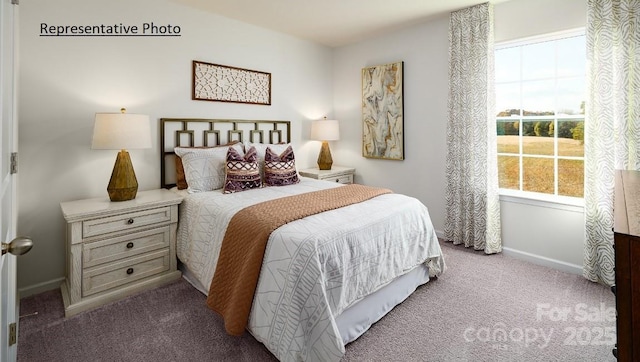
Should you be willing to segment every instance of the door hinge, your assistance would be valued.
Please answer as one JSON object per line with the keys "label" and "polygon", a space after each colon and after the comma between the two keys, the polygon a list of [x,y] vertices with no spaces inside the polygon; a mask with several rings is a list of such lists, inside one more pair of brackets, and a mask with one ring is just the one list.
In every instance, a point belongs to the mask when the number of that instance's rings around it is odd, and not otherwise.
{"label": "door hinge", "polygon": [[13,174],[17,173],[18,163],[18,156],[17,152],[12,152],[10,158],[10,173]]}
{"label": "door hinge", "polygon": [[11,4],[18,5],[19,5],[19,0],[11,0]]}
{"label": "door hinge", "polygon": [[15,322],[10,324],[9,325],[9,339],[8,343],[10,347],[11,346],[17,343],[17,326]]}

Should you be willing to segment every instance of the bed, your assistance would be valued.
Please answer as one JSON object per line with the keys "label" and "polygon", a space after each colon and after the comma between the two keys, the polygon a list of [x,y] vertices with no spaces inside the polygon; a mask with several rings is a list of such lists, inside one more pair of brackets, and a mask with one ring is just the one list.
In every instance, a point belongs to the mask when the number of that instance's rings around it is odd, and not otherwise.
{"label": "bed", "polygon": [[[362,335],[368,328],[432,277],[440,275],[445,269],[444,260],[426,207],[418,199],[382,190],[366,200],[306,216],[278,227],[269,234],[246,321],[246,329],[281,361],[338,361],[343,355],[347,344]],[[185,195],[181,205],[177,241],[177,252],[184,278],[211,299],[210,290],[214,290],[214,275],[219,282],[223,270],[222,243],[229,224],[237,221],[240,211],[267,203],[315,195],[325,199],[325,194],[345,192],[349,186],[368,188],[364,186],[345,185],[295,176],[297,182],[280,186],[263,187],[227,193],[217,189],[211,191],[199,190],[194,176],[193,188],[177,190],[179,168],[176,164],[177,151],[187,163],[192,154],[223,152],[241,145],[244,152],[253,146],[257,153],[261,179],[265,179],[264,159],[266,147],[278,154],[291,147],[291,124],[287,121],[188,119],[162,118],[161,123],[161,185]],[[248,230],[253,227],[252,220],[242,221]],[[185,163],[185,170],[193,167]],[[209,149],[218,146],[215,152]]]}

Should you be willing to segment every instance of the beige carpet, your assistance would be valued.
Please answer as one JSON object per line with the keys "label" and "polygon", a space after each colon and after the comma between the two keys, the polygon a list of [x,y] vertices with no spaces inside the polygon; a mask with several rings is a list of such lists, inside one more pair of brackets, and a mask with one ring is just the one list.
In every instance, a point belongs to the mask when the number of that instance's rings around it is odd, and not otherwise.
{"label": "beige carpet", "polygon": [[[359,339],[347,346],[344,361],[616,361],[611,352],[615,340],[614,297],[608,288],[588,281],[580,276],[561,272],[500,255],[489,256],[442,242],[448,269],[441,277],[421,287],[409,298],[377,323]],[[38,314],[21,318],[19,334],[18,361],[274,361],[274,357],[248,333],[238,338],[226,335],[220,318],[205,306],[205,297],[183,280],[67,319],[65,319],[59,290],[50,291],[21,300],[21,315]]]}

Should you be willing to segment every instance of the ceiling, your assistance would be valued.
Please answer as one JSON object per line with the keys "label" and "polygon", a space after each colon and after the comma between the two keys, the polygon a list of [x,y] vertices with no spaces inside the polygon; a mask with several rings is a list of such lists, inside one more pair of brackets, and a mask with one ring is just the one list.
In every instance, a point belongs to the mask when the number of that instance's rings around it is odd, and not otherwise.
{"label": "ceiling", "polygon": [[[173,0],[179,3],[241,21],[319,43],[331,47],[337,47],[357,42],[386,32],[420,23],[427,19],[449,13],[450,12],[485,2],[488,0]],[[509,0],[490,0],[494,4]]]}

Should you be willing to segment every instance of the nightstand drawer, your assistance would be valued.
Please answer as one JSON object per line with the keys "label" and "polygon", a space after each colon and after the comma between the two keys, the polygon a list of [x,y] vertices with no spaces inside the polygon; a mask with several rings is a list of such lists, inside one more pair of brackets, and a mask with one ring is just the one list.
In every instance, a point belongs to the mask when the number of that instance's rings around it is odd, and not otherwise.
{"label": "nightstand drawer", "polygon": [[354,181],[355,168],[340,166],[336,166],[334,165],[331,170],[320,170],[317,168],[303,169],[298,172],[302,176],[316,179],[330,182],[334,182],[344,184],[352,184]]}
{"label": "nightstand drawer", "polygon": [[113,238],[83,244],[83,268],[87,268],[109,262],[120,260],[155,250],[169,247],[170,241],[170,225],[158,228],[144,231]]}
{"label": "nightstand drawer", "polygon": [[151,209],[142,211],[117,215],[109,217],[100,218],[83,221],[82,225],[83,235],[84,238],[95,236],[112,232],[127,230],[143,226],[156,224],[171,221],[171,207],[163,207],[161,208]]}
{"label": "nightstand drawer", "polygon": [[82,296],[84,297],[142,279],[169,270],[170,266],[169,258],[170,252],[166,249],[150,253],[140,256],[123,260],[123,261],[100,267],[97,267],[84,270],[82,281]]}
{"label": "nightstand drawer", "polygon": [[339,175],[334,177],[322,178],[322,180],[333,182],[335,182],[345,184],[352,184],[353,182],[353,177],[352,173],[347,175]]}

